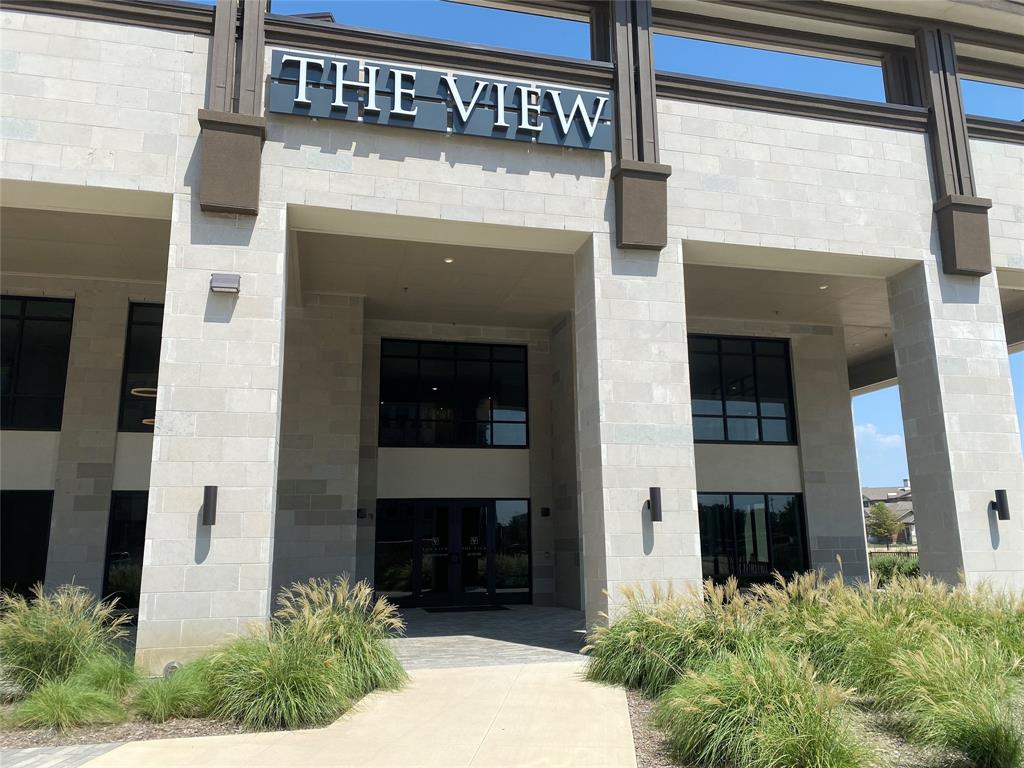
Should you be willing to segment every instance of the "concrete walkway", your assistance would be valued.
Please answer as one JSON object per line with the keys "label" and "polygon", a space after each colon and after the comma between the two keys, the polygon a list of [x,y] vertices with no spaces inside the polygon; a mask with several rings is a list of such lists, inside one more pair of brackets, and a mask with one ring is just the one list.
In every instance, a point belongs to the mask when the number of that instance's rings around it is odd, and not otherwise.
{"label": "concrete walkway", "polygon": [[212,768],[221,766],[339,768],[456,768],[470,766],[477,768],[636,768],[630,721],[623,690],[584,682],[581,661],[561,662],[411,670],[411,683],[400,692],[372,694],[332,726],[315,730],[135,742],[118,747],[84,764],[92,768]]}

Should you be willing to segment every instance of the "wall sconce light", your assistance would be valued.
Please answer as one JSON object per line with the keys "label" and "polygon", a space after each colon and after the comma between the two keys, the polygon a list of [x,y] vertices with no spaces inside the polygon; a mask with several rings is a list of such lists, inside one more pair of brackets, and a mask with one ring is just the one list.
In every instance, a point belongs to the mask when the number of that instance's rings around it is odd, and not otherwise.
{"label": "wall sconce light", "polygon": [[660,487],[649,487],[649,499],[648,503],[652,522],[661,522],[663,518],[662,505],[662,496]]}
{"label": "wall sconce light", "polygon": [[356,512],[357,514],[357,519],[367,519],[367,510],[364,508],[357,508]]}
{"label": "wall sconce light", "polygon": [[202,514],[202,524],[205,526],[211,526],[215,524],[216,520],[217,496],[218,487],[209,485],[204,487]]}
{"label": "wall sconce light", "polygon": [[1007,491],[1004,489],[999,489],[995,491],[995,499],[993,503],[997,511],[997,519],[1001,521],[1006,521],[1010,520],[1010,514]]}
{"label": "wall sconce light", "polygon": [[210,287],[211,291],[217,293],[227,293],[238,294],[240,291],[240,275],[232,273],[211,273]]}

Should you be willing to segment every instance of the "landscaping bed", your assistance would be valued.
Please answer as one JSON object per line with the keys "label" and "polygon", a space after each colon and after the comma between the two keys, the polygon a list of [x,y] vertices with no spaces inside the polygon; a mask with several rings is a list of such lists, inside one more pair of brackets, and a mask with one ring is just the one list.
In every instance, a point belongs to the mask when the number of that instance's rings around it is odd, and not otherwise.
{"label": "landscaping bed", "polygon": [[707,583],[702,594],[680,595],[626,591],[626,609],[610,627],[597,629],[589,636],[589,679],[627,686],[639,766],[646,768],[678,765],[687,768],[926,768],[1020,768],[1024,762],[1021,683],[1024,648],[1024,597],[981,589],[952,588],[927,579],[893,577],[884,591],[809,574],[741,593],[734,582],[722,587]]}
{"label": "landscaping bed", "polygon": [[84,589],[67,585],[48,595],[38,588],[31,598],[0,594],[0,690],[7,702],[0,710],[0,745],[7,747],[49,746],[316,727],[330,724],[370,691],[401,687],[407,676],[385,640],[405,629],[393,605],[382,599],[374,600],[372,588],[365,582],[351,583],[342,576],[334,581],[312,580],[281,591],[270,625],[230,641],[162,678],[141,678],[124,648],[126,617],[119,614],[114,603],[97,601]]}

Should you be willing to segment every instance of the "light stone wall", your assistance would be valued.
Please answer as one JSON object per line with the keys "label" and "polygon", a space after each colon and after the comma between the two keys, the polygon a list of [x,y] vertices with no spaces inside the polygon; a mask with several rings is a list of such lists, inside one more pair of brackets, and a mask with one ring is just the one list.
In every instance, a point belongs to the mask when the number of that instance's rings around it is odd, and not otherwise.
{"label": "light stone wall", "polygon": [[3,449],[0,453],[0,487],[4,490],[54,490],[60,439],[60,432],[46,431],[5,430],[0,433]]}
{"label": "light stone wall", "polygon": [[[379,490],[386,481],[380,477],[381,465],[378,446],[380,367],[380,339],[388,338],[522,344],[527,346],[529,430],[529,469],[528,492],[531,502],[531,532],[533,603],[539,605],[553,605],[555,598],[555,550],[553,517],[541,517],[540,508],[553,506],[551,479],[550,381],[551,377],[550,343],[548,330],[368,319],[365,323],[363,358],[362,421],[360,432],[359,507],[368,511],[366,518],[358,520],[357,572],[361,578],[372,579],[376,506]],[[441,467],[436,449],[422,449],[440,474],[450,476],[467,471],[458,455],[477,448],[443,452],[451,458],[449,466]],[[519,449],[501,449],[501,453],[520,453]]]}
{"label": "light stone wall", "polygon": [[[49,588],[72,582],[99,594],[102,590],[107,528],[113,483],[122,370],[129,302],[159,300],[160,289],[150,284],[36,275],[3,274],[3,293],[10,295],[73,298],[75,302],[62,423],[53,474],[54,496],[45,582]],[[4,452],[18,449],[4,435]]]}
{"label": "light stone wall", "polygon": [[664,99],[658,101],[660,160],[675,167],[668,181],[669,236],[684,239],[838,253],[921,259],[928,253],[933,213],[926,140],[924,134]]}
{"label": "light stone wall", "polygon": [[301,307],[288,306],[284,356],[280,459],[274,549],[274,589],[314,577],[326,578],[355,573],[356,518],[363,338],[363,297],[305,294]]}
{"label": "light stone wall", "polygon": [[991,505],[995,489],[1007,489],[1011,511],[1024,509],[1024,463],[1010,377],[1009,362],[995,272],[980,279],[943,274],[936,256],[889,279],[888,286],[897,366],[922,570],[954,582],[962,569],[970,585],[986,580],[999,587],[1024,589],[1024,521],[1018,512],[1008,521],[998,521]]}
{"label": "light stone wall", "polygon": [[970,143],[971,158],[977,192],[980,196],[991,198],[993,205],[988,214],[993,264],[998,267],[1010,267],[1024,270],[1024,180],[1024,145],[973,139]]}
{"label": "light stone wall", "polygon": [[[200,655],[206,648],[267,619],[270,603],[279,440],[286,255],[286,207],[263,200],[258,217],[201,213],[196,199],[182,193],[174,198],[167,280],[136,659],[142,669],[159,672],[167,662]],[[237,272],[242,278],[239,295],[211,293],[209,285],[211,271]],[[214,526],[201,525],[203,486],[219,486],[217,518]]]}
{"label": "light stone wall", "polygon": [[[691,317],[690,326],[693,332],[743,336],[789,338],[799,457],[798,482],[785,491],[803,493],[811,567],[832,574],[839,571],[837,556],[841,559],[843,577],[849,580],[865,580],[868,574],[867,551],[849,384],[842,327]],[[703,490],[783,491],[781,487],[758,487],[765,470],[765,458],[752,458],[755,452],[767,458],[780,448],[776,446],[739,446],[717,445],[697,447],[716,449],[717,460],[726,466],[733,481],[731,488],[697,488]]]}
{"label": "light stone wall", "polygon": [[[621,604],[621,588],[631,584],[672,583],[680,587],[699,584],[701,572],[687,350],[685,299],[681,242],[674,240],[659,253],[621,251],[605,235],[596,235],[575,257],[576,396],[580,469],[585,609],[588,625]],[[653,524],[645,507],[651,485],[662,487],[664,521]]]}

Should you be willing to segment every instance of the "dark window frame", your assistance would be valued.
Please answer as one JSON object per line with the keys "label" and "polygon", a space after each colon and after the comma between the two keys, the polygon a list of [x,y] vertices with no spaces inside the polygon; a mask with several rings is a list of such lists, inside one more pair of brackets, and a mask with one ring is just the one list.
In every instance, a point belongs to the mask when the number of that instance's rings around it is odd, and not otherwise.
{"label": "dark window frame", "polygon": [[[742,491],[708,491],[702,490],[697,492],[698,510],[698,526],[700,514],[700,497],[705,496],[726,496],[728,501],[732,526],[732,562],[737,564],[739,557],[739,539],[736,528],[735,496],[761,496],[765,507],[766,533],[766,541],[768,541],[769,573],[774,573],[774,553],[771,545],[772,539],[771,517],[768,511],[768,496],[792,496],[797,500],[799,507],[797,518],[800,524],[801,542],[800,552],[803,559],[804,569],[793,572],[800,573],[810,570],[811,565],[806,506],[804,502],[804,494],[800,492]],[[747,580],[751,583],[760,583],[754,580]],[[700,555],[703,561],[703,550]],[[737,575],[733,573],[728,576]]]}
{"label": "dark window frame", "polygon": [[[493,435],[495,425],[505,424],[522,425],[524,429],[524,440],[522,444],[489,444],[450,442],[396,441],[385,442],[383,436],[384,417],[383,413],[384,403],[382,394],[378,390],[378,430],[377,447],[486,449],[517,450],[530,449],[530,431],[529,350],[528,345],[507,343],[452,341],[441,339],[415,339],[395,337],[380,338],[381,348],[379,364],[379,388],[383,388],[385,360],[415,360],[417,364],[417,392],[422,378],[422,360],[450,360],[455,362],[461,359],[456,352],[450,357],[422,355],[423,345],[446,345],[454,348],[465,347],[488,348],[486,361],[489,365],[489,380],[492,391],[494,386],[494,363],[513,362],[494,358],[494,349],[499,348],[521,349],[523,354],[522,364],[524,373],[523,388],[525,406],[524,421],[494,419],[494,405],[492,396],[489,421],[475,420],[476,425],[488,424]],[[388,342],[416,344],[416,355],[385,354],[384,345]],[[426,423],[447,423],[458,424],[462,422],[424,418],[419,415],[421,401],[417,401],[416,415],[411,421],[417,425],[416,434],[420,434],[419,426]]]}
{"label": "dark window frame", "polygon": [[[129,395],[127,383],[128,373],[128,362],[133,324],[152,327],[159,325],[162,329],[164,304],[149,302],[129,302],[125,336],[125,344],[122,362],[122,371],[120,383],[120,393],[118,409],[118,419],[117,432],[143,433],[150,434],[154,432],[154,425],[139,424],[133,425],[127,422],[125,409],[126,399]],[[161,323],[143,320],[135,321],[133,317],[135,310],[140,307],[145,308],[159,308],[161,312]],[[159,375],[159,365],[155,377]],[[154,400],[154,413],[155,411],[155,398]]]}
{"label": "dark window frame", "polygon": [[[74,332],[75,310],[75,299],[4,294],[2,298],[6,301],[19,301],[20,305],[17,315],[6,313],[2,314],[2,320],[18,320],[18,347],[11,375],[12,389],[16,386],[21,365],[24,343],[25,319],[50,322],[61,322],[67,324],[67,353],[65,357],[64,366],[59,395],[36,395],[13,392],[3,397],[10,398],[13,412],[18,400],[36,399],[57,400],[59,396],[60,406],[59,413],[55,425],[42,426],[38,425],[20,426],[12,424],[3,424],[1,429],[12,431],[36,431],[59,432],[62,428],[64,403],[66,398],[67,376],[70,360],[71,344]],[[71,317],[27,316],[28,302],[71,305]]]}
{"label": "dark window frame", "polygon": [[[722,416],[692,413],[692,387],[691,392],[691,418],[721,418],[724,439],[694,437],[694,443],[703,444],[790,446],[799,445],[797,419],[794,388],[791,344],[789,338],[738,336],[695,333],[688,335],[688,342],[694,338],[716,341],[716,352],[689,351],[688,362],[692,368],[692,355],[715,355],[718,361],[719,383],[721,394]],[[742,354],[733,352],[722,353],[722,341],[739,341],[750,342],[753,374],[754,401],[756,408],[756,416],[728,416],[726,390],[723,359],[726,354],[737,356]],[[787,417],[763,416],[758,384],[758,357],[767,355],[758,355],[755,345],[759,342],[781,343],[785,349],[780,359],[784,360],[786,377]],[[729,440],[729,418],[756,422],[760,440]],[[764,430],[762,425],[764,421],[786,422],[790,437],[789,441],[771,441],[763,439]]]}

